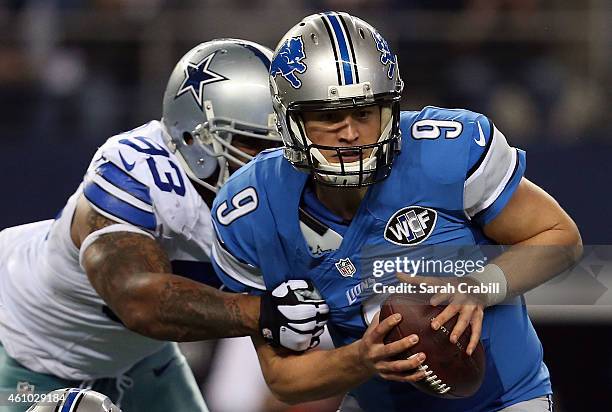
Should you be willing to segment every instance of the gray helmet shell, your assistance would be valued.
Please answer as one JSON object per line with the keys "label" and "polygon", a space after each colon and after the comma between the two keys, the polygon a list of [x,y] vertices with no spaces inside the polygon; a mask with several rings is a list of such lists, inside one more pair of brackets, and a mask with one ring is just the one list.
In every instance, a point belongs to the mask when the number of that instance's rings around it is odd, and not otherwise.
{"label": "gray helmet shell", "polygon": [[[227,176],[227,159],[243,164],[242,158],[250,160],[251,156],[231,146],[232,137],[239,135],[281,142],[274,128],[273,113],[268,83],[268,71],[272,54],[272,50],[253,42],[237,39],[218,39],[199,44],[183,56],[174,69],[170,77],[164,94],[162,121],[167,133],[166,142],[170,150],[176,153],[190,178],[210,189],[215,190],[221,185]],[[203,181],[219,170],[218,183],[211,185]]]}
{"label": "gray helmet shell", "polygon": [[[273,105],[277,118],[277,125],[285,146],[284,155],[297,168],[309,170],[315,179],[325,184],[336,186],[363,186],[378,182],[388,176],[392,162],[400,147],[399,114],[399,101],[403,87],[396,56],[391,52],[387,42],[374,27],[359,18],[340,12],[326,12],[309,16],[289,30],[276,47],[270,71],[270,85],[273,96]],[[369,157],[350,163],[331,163],[326,161],[318,149],[335,150],[340,154],[347,148],[331,146],[326,147],[313,144],[304,133],[300,112],[309,111],[343,109],[377,104],[381,107],[381,134],[376,145],[350,147],[351,150],[371,151]]]}
{"label": "gray helmet shell", "polygon": [[43,400],[31,406],[26,412],[51,412],[63,410],[67,407],[72,412],[121,412],[120,408],[113,404],[109,397],[105,395],[95,391],[87,389],[71,388],[66,388],[53,391],[44,396]]}

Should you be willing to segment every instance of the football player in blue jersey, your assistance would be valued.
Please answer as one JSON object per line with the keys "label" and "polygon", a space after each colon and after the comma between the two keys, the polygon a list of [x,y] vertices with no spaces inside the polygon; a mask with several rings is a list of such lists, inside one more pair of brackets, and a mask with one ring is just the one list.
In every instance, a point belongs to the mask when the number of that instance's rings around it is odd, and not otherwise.
{"label": "football player in blue jersey", "polygon": [[[269,120],[273,113],[268,84],[268,71],[273,51],[255,43],[241,40],[223,39],[200,44],[180,59],[169,79],[163,102],[163,119],[110,138],[96,152],[84,179],[56,219],[10,228],[0,232],[0,388],[5,395],[18,391],[35,401],[34,391],[45,393],[58,388],[81,387],[105,393],[125,411],[207,411],[190,369],[175,342],[257,334],[263,327],[277,344],[299,351],[316,344],[325,320],[326,305],[307,282],[289,282],[262,298],[221,292],[210,263],[212,232],[210,209],[214,195],[229,173],[262,149],[281,142]],[[25,411],[28,402],[5,403],[5,411]]]}
{"label": "football player in blue jersey", "polygon": [[[228,180],[216,198],[212,209],[217,238],[213,242],[214,268],[227,286],[235,291],[261,293],[291,279],[311,280],[330,307],[329,329],[337,349],[292,355],[254,340],[266,380],[273,391],[284,401],[295,402],[348,392],[340,411],[549,411],[552,390],[548,371],[544,363],[541,345],[527,314],[522,293],[540,284],[575,262],[581,254],[581,239],[576,225],[551,196],[524,177],[526,153],[510,146],[504,136],[486,116],[466,110],[426,107],[419,111],[399,111],[402,88],[397,59],[380,33],[366,22],[345,13],[328,12],[309,16],[288,31],[276,48],[270,71],[273,104],[284,149],[264,152]],[[459,319],[449,338],[453,342],[471,325],[468,353],[481,341],[488,361],[483,385],[473,396],[453,401],[428,395],[405,383],[425,378],[426,352],[402,361],[394,358],[420,339],[416,335],[385,345],[382,338],[400,319],[392,316],[379,323],[376,314],[383,296],[370,293],[376,277],[366,262],[365,255],[395,247],[409,252],[424,247],[476,246],[490,244],[515,245],[463,280],[470,286],[498,285],[498,290],[478,295],[434,295],[435,304],[445,299],[451,302],[431,323],[435,330],[455,315]],[[434,287],[439,278],[431,275],[425,279]],[[521,246],[528,246],[529,259],[519,252]]]}

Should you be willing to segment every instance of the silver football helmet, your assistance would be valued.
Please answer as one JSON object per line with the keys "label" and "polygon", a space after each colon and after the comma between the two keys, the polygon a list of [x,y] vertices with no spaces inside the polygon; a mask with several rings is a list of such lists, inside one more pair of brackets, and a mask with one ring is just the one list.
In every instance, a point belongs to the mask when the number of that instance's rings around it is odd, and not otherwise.
{"label": "silver football helmet", "polygon": [[45,395],[43,399],[30,407],[26,412],[53,412],[60,411],[83,412],[121,412],[121,409],[115,405],[107,396],[95,391],[87,389],[71,388],[66,388],[53,391]]}
{"label": "silver football helmet", "polygon": [[[390,50],[387,42],[372,26],[360,19],[341,12],[326,12],[306,17],[283,37],[275,50],[270,72],[270,84],[278,128],[284,143],[284,155],[296,168],[309,170],[315,180],[331,186],[352,187],[366,186],[380,181],[389,175],[394,157],[400,148],[401,138],[399,127],[399,102],[403,86],[399,73],[397,58]],[[305,111],[318,111],[353,108],[378,104],[381,110],[381,132],[375,144],[347,147],[315,145],[306,135],[301,113]],[[320,150],[336,151],[340,163],[328,162]],[[352,156],[357,150],[360,155],[358,161],[344,162],[342,158]]]}
{"label": "silver football helmet", "polygon": [[[281,140],[274,128],[273,112],[268,83],[268,74],[272,53],[270,49],[253,42],[236,39],[219,39],[199,44],[183,56],[172,72],[164,94],[162,121],[166,130],[166,145],[176,154],[190,179],[215,192],[224,182],[228,175],[228,160],[241,166],[253,157],[231,143],[237,139],[249,138],[260,147],[266,146],[280,145]],[[216,183],[210,184],[204,180],[216,174],[218,175]]]}

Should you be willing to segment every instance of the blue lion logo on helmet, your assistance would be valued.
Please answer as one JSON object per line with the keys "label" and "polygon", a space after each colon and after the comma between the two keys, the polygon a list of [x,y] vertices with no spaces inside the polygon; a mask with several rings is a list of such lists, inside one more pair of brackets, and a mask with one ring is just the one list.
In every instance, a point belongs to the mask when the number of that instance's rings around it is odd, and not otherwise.
{"label": "blue lion logo on helmet", "polygon": [[394,54],[390,50],[389,46],[386,40],[377,32],[373,30],[372,35],[375,41],[377,50],[381,53],[380,62],[384,65],[390,64],[388,70],[387,75],[391,80],[393,77],[393,73],[395,69],[396,61]]}
{"label": "blue lion logo on helmet", "polygon": [[305,58],[303,43],[301,36],[287,39],[283,45],[279,49],[271,64],[270,74],[275,77],[279,74],[289,82],[293,88],[300,88],[302,83],[300,79],[298,79],[295,73],[303,73],[306,71],[307,67],[301,60]]}

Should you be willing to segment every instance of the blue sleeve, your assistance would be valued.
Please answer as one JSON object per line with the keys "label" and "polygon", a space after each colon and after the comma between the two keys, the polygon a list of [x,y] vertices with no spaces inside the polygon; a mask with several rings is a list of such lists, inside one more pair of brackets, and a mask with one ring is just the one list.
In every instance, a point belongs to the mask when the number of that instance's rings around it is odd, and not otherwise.
{"label": "blue sleeve", "polygon": [[234,184],[230,179],[218,193],[213,204],[212,212],[214,231],[212,250],[212,260],[215,271],[226,287],[236,292],[260,293],[266,290],[263,274],[259,265],[253,226],[258,221],[255,217],[258,207],[259,200],[254,188],[249,185]]}

